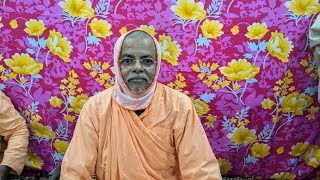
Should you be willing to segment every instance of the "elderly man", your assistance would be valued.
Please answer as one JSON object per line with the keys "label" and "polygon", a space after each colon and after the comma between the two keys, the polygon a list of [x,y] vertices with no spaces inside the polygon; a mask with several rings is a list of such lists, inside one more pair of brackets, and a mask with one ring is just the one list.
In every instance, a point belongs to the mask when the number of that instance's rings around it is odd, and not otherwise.
{"label": "elderly man", "polygon": [[0,91],[0,145],[1,143],[0,150],[0,163],[1,161],[0,170],[0,180],[6,180],[9,173],[15,174],[19,174],[21,173],[25,163],[27,152],[28,141],[29,135],[28,129],[24,119],[20,115],[15,109],[10,100],[5,94]]}
{"label": "elderly man", "polygon": [[94,96],[84,105],[77,123],[73,138],[65,155],[62,165],[61,179],[91,179],[95,173],[98,179],[110,179],[114,180],[121,179],[201,179],[221,179],[218,162],[213,154],[205,133],[190,99],[183,94],[157,82],[161,58],[159,45],[156,39],[142,30],[133,30],[120,37],[115,46],[114,58],[116,85]]}
{"label": "elderly man", "polygon": [[[310,46],[313,51],[315,60],[318,67],[318,74],[320,77],[320,16],[319,14],[316,20],[312,26],[309,31],[310,45]],[[320,82],[319,80],[318,89],[318,101],[320,104]]]}

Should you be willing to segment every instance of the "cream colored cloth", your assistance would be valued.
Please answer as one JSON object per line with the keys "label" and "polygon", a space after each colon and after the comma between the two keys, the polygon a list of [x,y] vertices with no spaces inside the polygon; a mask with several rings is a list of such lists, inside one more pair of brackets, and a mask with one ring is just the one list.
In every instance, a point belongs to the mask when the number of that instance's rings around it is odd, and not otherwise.
{"label": "cream colored cloth", "polygon": [[[146,31],[139,29],[134,29],[122,35],[117,41],[115,45],[114,52],[114,62],[115,66],[113,70],[115,75],[115,83],[116,81],[113,97],[118,104],[124,108],[132,110],[138,110],[145,109],[150,103],[154,93],[156,86],[157,79],[159,74],[161,61],[161,50],[158,41]],[[135,31],[142,31],[150,35],[154,42],[156,50],[156,59],[157,63],[156,68],[156,74],[152,83],[148,88],[146,91],[141,94],[137,94],[134,92],[129,90],[122,77],[121,73],[120,68],[118,65],[118,63],[121,51],[122,46],[125,39],[130,33],[134,32]]]}
{"label": "cream colored cloth", "polygon": [[114,87],[108,89],[90,98],[83,108],[81,112],[75,129],[73,138],[64,157],[62,165],[61,180],[78,180],[82,179],[91,180],[93,175],[96,174],[98,180],[107,180],[130,179],[134,180],[157,179],[169,180],[174,179],[207,180],[212,180],[221,179],[219,164],[213,153],[204,130],[197,115],[190,99],[185,95],[161,84],[157,83],[156,90],[151,103],[143,113],[139,116],[133,111],[121,107],[111,98]]}
{"label": "cream colored cloth", "polygon": [[[27,154],[27,148],[28,144],[29,132],[25,121],[15,109],[10,100],[7,96],[0,91],[0,136],[4,137],[1,141],[1,149],[0,151],[4,153],[0,159],[1,165],[9,166],[13,170],[9,172],[15,174],[19,174],[22,172],[25,162]],[[6,146],[3,146],[3,139],[7,144],[6,149],[2,149]]]}
{"label": "cream colored cloth", "polygon": [[[318,15],[317,19],[311,27],[309,31],[310,46],[313,52],[316,63],[318,67],[318,74],[320,78],[320,15]],[[320,104],[320,82],[319,80],[318,89],[318,101]]]}

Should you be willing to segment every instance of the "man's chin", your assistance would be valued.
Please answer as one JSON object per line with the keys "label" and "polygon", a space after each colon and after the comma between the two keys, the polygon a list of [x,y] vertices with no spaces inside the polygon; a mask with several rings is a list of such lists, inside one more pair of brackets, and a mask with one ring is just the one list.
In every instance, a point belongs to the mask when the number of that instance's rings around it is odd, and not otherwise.
{"label": "man's chin", "polygon": [[146,89],[136,88],[129,88],[130,90],[131,91],[136,94],[141,94],[146,91]]}
{"label": "man's chin", "polygon": [[129,84],[128,85],[129,90],[137,94],[140,94],[146,91],[148,87],[148,85],[144,83],[134,84],[131,83]]}

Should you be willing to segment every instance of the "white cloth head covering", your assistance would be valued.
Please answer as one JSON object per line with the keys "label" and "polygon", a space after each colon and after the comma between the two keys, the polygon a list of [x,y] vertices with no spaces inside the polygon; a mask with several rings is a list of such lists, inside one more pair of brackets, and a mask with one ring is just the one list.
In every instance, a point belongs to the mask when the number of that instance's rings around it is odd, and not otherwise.
{"label": "white cloth head covering", "polygon": [[[139,110],[146,109],[150,103],[154,94],[156,88],[158,75],[159,75],[161,59],[161,51],[160,46],[157,40],[151,35],[147,32],[143,30],[139,29],[135,29],[128,32],[122,35],[117,41],[114,48],[114,69],[113,69],[115,76],[115,85],[113,95],[113,99],[122,107],[126,109],[133,110]],[[135,31],[141,31],[147,33],[153,39],[156,49],[157,64],[156,65],[156,74],[151,85],[147,88],[145,92],[141,93],[137,93],[133,91],[129,90],[123,79],[121,72],[119,63],[119,59],[123,43],[125,39],[130,33],[134,32]]]}

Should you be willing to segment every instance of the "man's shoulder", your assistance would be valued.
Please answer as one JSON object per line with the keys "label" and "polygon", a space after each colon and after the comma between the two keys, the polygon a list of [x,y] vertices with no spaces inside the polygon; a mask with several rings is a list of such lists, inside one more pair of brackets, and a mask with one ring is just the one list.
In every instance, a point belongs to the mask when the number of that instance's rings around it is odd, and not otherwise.
{"label": "man's shoulder", "polygon": [[187,103],[191,102],[191,99],[185,94],[177,90],[171,88],[167,86],[160,83],[158,83],[159,87],[162,91],[164,96],[172,101],[176,102]]}
{"label": "man's shoulder", "polygon": [[4,92],[0,91],[0,104],[3,106],[0,106],[0,110],[3,110],[8,108],[9,106],[10,108],[13,107],[14,109],[14,106],[10,98],[10,97],[7,96]]}

